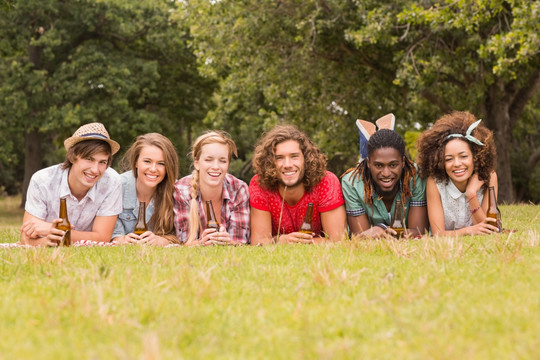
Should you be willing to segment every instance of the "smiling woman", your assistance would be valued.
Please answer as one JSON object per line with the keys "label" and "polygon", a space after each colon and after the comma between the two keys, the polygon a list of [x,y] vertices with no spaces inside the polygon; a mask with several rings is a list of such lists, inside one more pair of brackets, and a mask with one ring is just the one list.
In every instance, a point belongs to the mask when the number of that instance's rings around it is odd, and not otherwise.
{"label": "smiling woman", "polygon": [[466,234],[488,234],[499,230],[486,216],[488,205],[488,197],[484,195],[488,186],[493,186],[497,193],[497,177],[495,172],[496,152],[492,132],[481,124],[481,120],[477,120],[474,115],[467,112],[454,112],[440,118],[430,129],[421,134],[418,140],[418,164],[422,176],[427,178],[426,188],[429,219],[432,232],[437,235]]}
{"label": "smiling woman", "polygon": [[[178,172],[178,157],[174,147],[168,138],[158,133],[150,133],[139,136],[126,153],[123,159],[124,167],[130,169],[122,174],[123,210],[119,216],[112,236],[114,241],[119,244],[134,243],[145,243],[162,246],[179,242],[174,234],[173,216],[173,195],[174,185]],[[150,230],[139,235],[134,233],[140,202],[146,203],[146,219],[149,219],[148,224]]]}
{"label": "smiling woman", "polygon": [[[222,131],[210,131],[199,136],[193,145],[192,151],[193,165],[194,169],[192,174],[177,181],[175,187],[174,199],[175,225],[177,237],[188,246],[199,245],[227,245],[246,244],[249,239],[249,197],[247,184],[227,172],[233,154],[237,155],[236,145],[227,133]],[[220,229],[208,228],[206,214],[202,205],[209,201],[211,202],[217,221],[221,225]]]}

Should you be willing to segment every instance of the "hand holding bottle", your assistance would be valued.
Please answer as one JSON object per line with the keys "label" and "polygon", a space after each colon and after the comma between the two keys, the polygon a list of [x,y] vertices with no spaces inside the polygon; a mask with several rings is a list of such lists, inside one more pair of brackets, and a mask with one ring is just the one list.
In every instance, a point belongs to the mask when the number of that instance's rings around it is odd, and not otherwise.
{"label": "hand holding bottle", "polygon": [[218,232],[214,229],[206,229],[203,233],[206,233],[206,241],[203,242],[203,245],[235,245],[239,243],[232,239],[226,229],[222,224]]}
{"label": "hand holding bottle", "polygon": [[283,244],[291,244],[296,243],[309,244],[313,244],[314,242],[314,238],[313,233],[297,232],[292,232],[292,233],[281,235],[279,235],[278,242],[278,243]]}
{"label": "hand holding bottle", "polygon": [[74,226],[70,224],[69,226],[69,230],[64,230],[64,228],[58,228],[58,224],[61,224],[65,219],[59,218],[54,220],[51,224],[50,230],[46,237],[47,241],[46,246],[60,246],[65,240],[64,238],[66,235],[69,236],[69,243],[67,246],[71,245],[70,231],[73,230]]}

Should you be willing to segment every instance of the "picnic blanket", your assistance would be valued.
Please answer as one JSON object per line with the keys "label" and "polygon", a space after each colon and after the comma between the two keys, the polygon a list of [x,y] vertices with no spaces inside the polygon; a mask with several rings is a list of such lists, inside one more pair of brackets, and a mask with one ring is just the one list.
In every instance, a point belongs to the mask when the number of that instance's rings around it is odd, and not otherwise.
{"label": "picnic blanket", "polygon": [[[115,242],[100,242],[89,240],[81,240],[73,243],[72,246],[75,247],[95,247],[93,246],[104,247],[118,246],[127,245],[138,245],[136,244],[118,244]],[[33,246],[17,243],[0,243],[0,248],[33,248]],[[182,246],[178,244],[169,244],[164,247],[177,247]]]}

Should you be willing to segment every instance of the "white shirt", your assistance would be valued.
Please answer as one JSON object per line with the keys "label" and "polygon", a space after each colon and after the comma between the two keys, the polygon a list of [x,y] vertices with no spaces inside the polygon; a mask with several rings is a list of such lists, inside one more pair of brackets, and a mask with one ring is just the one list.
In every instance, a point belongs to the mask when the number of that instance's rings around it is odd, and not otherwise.
{"label": "white shirt", "polygon": [[66,197],[68,219],[76,231],[91,231],[96,216],[111,216],[118,215],[122,210],[122,192],[120,176],[114,169],[108,168],[102,176],[80,202],[71,192],[68,183],[68,177],[69,169],[62,169],[60,164],[37,171],[32,177],[28,188],[25,209],[28,213],[40,219],[51,222],[55,219],[59,218],[60,198]]}
{"label": "white shirt", "polygon": [[[446,180],[442,182],[435,182],[439,191],[444,212],[445,230],[456,230],[473,225],[472,216],[469,206],[467,196],[459,190],[451,180]],[[482,203],[484,193],[484,189],[481,188],[477,193],[477,198],[480,204]]]}

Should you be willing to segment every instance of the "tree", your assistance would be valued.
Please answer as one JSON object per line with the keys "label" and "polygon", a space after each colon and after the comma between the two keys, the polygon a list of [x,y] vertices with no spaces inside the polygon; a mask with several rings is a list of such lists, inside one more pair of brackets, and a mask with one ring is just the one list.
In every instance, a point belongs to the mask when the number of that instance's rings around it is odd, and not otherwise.
{"label": "tree", "polygon": [[369,119],[375,119],[391,106],[387,99],[380,97],[380,93],[389,93],[400,90],[392,86],[392,75],[367,87],[363,82],[367,79],[374,79],[388,72],[383,63],[377,68],[363,65],[370,59],[361,55],[343,36],[345,29],[357,21],[356,14],[348,9],[349,5],[336,4],[334,9],[325,8],[316,1],[230,1],[211,2],[205,1],[190,1],[186,6],[201,66],[201,72],[220,80],[220,89],[215,95],[216,110],[209,112],[206,121],[231,131],[236,139],[240,139],[240,152],[244,154],[247,161],[257,138],[262,132],[281,122],[295,123],[308,132],[330,156],[332,169],[338,173],[356,161],[358,144],[354,122],[359,114],[369,114]]}
{"label": "tree", "polygon": [[[522,115],[525,105],[539,86],[539,5],[537,1],[418,1],[407,0],[388,2],[377,0],[355,1],[322,0],[300,1],[245,0],[240,2],[229,0],[215,1],[193,0],[185,7],[191,15],[191,27],[197,47],[202,70],[220,80],[220,90],[216,95],[216,109],[208,115],[207,120],[225,125],[250,123],[249,128],[260,132],[278,122],[294,122],[307,129],[328,153],[355,154],[357,137],[353,121],[357,118],[372,120],[388,112],[397,114],[399,131],[403,132],[418,122],[425,127],[449,110],[469,110],[485,119],[487,126],[494,130],[499,153],[498,168],[500,187],[500,200],[510,202],[514,199],[509,155],[513,128]],[[242,138],[253,139],[253,134]]]}
{"label": "tree", "polygon": [[[8,3],[0,19],[1,43],[0,82],[0,128],[9,128],[24,136],[24,162],[23,201],[30,177],[37,170],[58,160],[62,154],[62,143],[80,124],[95,121],[104,123],[112,136],[124,146],[129,144],[135,136],[148,131],[155,131],[174,135],[178,133],[178,118],[190,124],[203,116],[206,110],[205,90],[197,91],[198,87],[212,86],[198,77],[197,70],[193,71],[195,60],[187,46],[188,34],[182,24],[173,21],[170,17],[174,4],[166,1],[148,0],[129,2],[114,0],[95,1],[85,0],[75,2],[58,0],[14,1]],[[185,99],[175,99],[168,94],[180,93],[188,87],[192,94],[199,102],[190,102]]]}
{"label": "tree", "polygon": [[455,109],[467,109],[484,118],[488,127],[494,131],[498,157],[499,200],[513,202],[515,198],[513,188],[510,156],[513,131],[522,116],[526,104],[540,87],[540,40],[537,35],[540,30],[538,19],[540,12],[540,3],[536,1],[471,1],[424,2],[423,6],[407,1],[402,4],[373,8],[369,13],[373,18],[371,25],[380,22],[382,31],[375,32],[368,26],[350,30],[350,35],[358,47],[362,48],[365,42],[379,41],[382,45],[394,50],[396,67],[396,85],[406,88],[416,99],[421,98],[438,107],[442,113]]}

